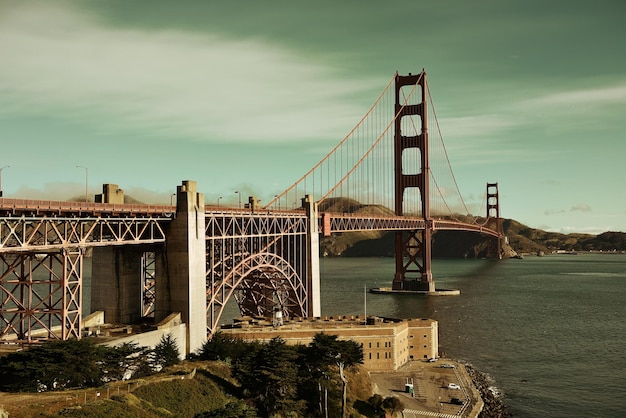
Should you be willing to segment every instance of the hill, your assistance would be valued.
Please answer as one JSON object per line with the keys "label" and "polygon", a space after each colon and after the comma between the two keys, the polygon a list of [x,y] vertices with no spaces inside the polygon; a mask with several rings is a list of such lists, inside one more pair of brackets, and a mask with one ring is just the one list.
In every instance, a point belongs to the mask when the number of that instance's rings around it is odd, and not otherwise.
{"label": "hill", "polygon": [[[95,418],[118,417],[133,417],[152,418],[171,417],[192,418],[197,415],[220,409],[228,403],[245,398],[240,394],[239,383],[232,377],[230,366],[225,363],[216,361],[185,361],[153,376],[121,382],[112,382],[105,387],[40,393],[29,393],[25,392],[11,393],[0,392],[0,417],[7,416],[13,418],[46,417],[90,417]],[[348,398],[358,405],[365,405],[372,393],[371,380],[366,370],[358,366],[354,371],[347,371],[350,381],[354,383],[348,386]]]}

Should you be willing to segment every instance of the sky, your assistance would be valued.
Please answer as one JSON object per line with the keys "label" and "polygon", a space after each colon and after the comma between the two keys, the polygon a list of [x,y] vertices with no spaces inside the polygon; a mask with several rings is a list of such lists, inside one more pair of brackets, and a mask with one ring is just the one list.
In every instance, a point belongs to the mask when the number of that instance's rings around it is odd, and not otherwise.
{"label": "sky", "polygon": [[622,0],[431,1],[419,0],[345,0],[341,1],[257,0],[222,1],[120,0],[46,1],[0,0],[0,162],[3,197],[63,200],[83,195],[87,183],[91,195],[102,192],[102,183],[116,183],[125,193],[145,202],[167,204],[182,180],[196,180],[206,202],[236,203],[238,194],[259,196],[263,202],[290,186],[337,144],[357,124],[397,70],[401,75],[425,69],[444,141],[461,193],[469,197],[484,193],[486,182],[498,182],[501,214],[535,228],[564,233],[626,232],[626,47],[626,3]]}

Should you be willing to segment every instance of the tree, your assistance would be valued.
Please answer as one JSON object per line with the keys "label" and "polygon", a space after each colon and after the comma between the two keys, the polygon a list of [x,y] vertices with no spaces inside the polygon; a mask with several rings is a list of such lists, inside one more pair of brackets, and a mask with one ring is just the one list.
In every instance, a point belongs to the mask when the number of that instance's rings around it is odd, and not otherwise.
{"label": "tree", "polygon": [[304,409],[304,402],[297,400],[298,368],[296,363],[297,357],[296,347],[288,346],[280,337],[272,338],[269,343],[260,345],[259,350],[246,356],[236,363],[233,368],[233,375],[238,379],[245,391],[250,397],[254,399],[260,412],[265,416],[271,416],[275,414],[287,415],[294,412],[298,414]]}
{"label": "tree", "polygon": [[146,347],[141,347],[134,343],[125,343],[112,347],[105,347],[106,351],[103,354],[100,362],[103,373],[103,382],[126,380],[124,379],[148,375],[153,371],[150,365],[150,360],[151,350]]}
{"label": "tree", "polygon": [[101,366],[102,361],[111,348],[96,345],[87,340],[69,340],[67,341],[54,341],[37,346],[30,347],[26,350],[10,354],[0,359],[0,390],[9,391],[45,391],[79,387],[93,387],[102,384],[104,371]]}
{"label": "tree", "polygon": [[383,402],[384,402],[384,398],[379,394],[375,394],[369,398],[368,402],[371,406],[374,412],[376,413],[380,413],[384,411]]}
{"label": "tree", "polygon": [[198,351],[197,355],[200,360],[216,360],[230,362],[235,362],[249,354],[251,350],[255,350],[258,348],[259,344],[255,342],[246,342],[240,339],[230,337],[221,332],[216,332],[211,339],[206,341]]}
{"label": "tree", "polygon": [[151,360],[151,367],[156,370],[180,363],[179,348],[175,338],[170,333],[166,336],[162,336],[159,342],[152,351]]}
{"label": "tree", "polygon": [[314,336],[313,340],[309,345],[311,361],[317,364],[322,375],[328,371],[330,365],[336,366],[342,383],[342,392],[341,415],[345,416],[347,397],[347,379],[345,375],[345,369],[363,363],[363,350],[362,345],[351,340],[338,340],[336,335],[331,335],[319,333]]}
{"label": "tree", "polygon": [[393,416],[404,408],[404,406],[399,398],[394,396],[390,396],[390,397],[385,398],[382,403],[382,408],[392,416]]}

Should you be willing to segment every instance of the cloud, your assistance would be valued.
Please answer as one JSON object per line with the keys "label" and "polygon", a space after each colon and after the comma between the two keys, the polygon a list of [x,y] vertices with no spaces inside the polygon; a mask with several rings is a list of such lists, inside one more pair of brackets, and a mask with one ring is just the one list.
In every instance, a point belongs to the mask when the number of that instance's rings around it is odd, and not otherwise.
{"label": "cloud", "polygon": [[587,109],[587,106],[594,105],[603,106],[618,103],[626,104],[626,84],[618,84],[614,85],[592,89],[578,89],[567,91],[549,93],[549,94],[526,101],[526,104],[532,106],[551,107],[567,105],[585,105],[583,109]]}
{"label": "cloud", "polygon": [[489,136],[517,125],[517,122],[505,115],[486,114],[482,115],[441,118],[440,123],[444,128],[446,137],[452,136],[461,137],[480,137]]}
{"label": "cloud", "polygon": [[555,232],[564,234],[577,233],[583,234],[598,235],[604,232],[615,230],[615,226],[587,226],[583,227],[577,226],[563,226],[556,228],[546,227],[542,229],[548,232]]}
{"label": "cloud", "polygon": [[578,204],[574,206],[569,210],[574,211],[587,212],[591,212],[592,210],[590,206],[586,204]]}
{"label": "cloud", "polygon": [[5,7],[0,16],[0,48],[4,65],[0,66],[0,114],[12,116],[35,115],[50,115],[72,123],[93,122],[104,132],[132,131],[155,136],[172,135],[206,141],[282,141],[303,138],[341,138],[366,110],[352,104],[348,98],[356,92],[369,90],[370,85],[385,85],[377,81],[336,78],[332,66],[314,62],[290,50],[282,49],[254,39],[240,40],[228,39],[216,34],[188,33],[181,31],[148,31],[108,27],[89,14],[67,6],[39,3],[35,6]]}
{"label": "cloud", "polygon": [[548,215],[561,214],[566,212],[565,210],[561,209],[559,210],[549,209],[543,212],[545,213],[543,214]]}
{"label": "cloud", "polygon": [[[591,206],[590,206],[586,204],[578,204],[574,206],[572,206],[569,210],[569,212],[590,212],[592,211]],[[563,209],[549,209],[544,211],[545,216],[546,215],[563,214],[568,212],[567,210]]]}

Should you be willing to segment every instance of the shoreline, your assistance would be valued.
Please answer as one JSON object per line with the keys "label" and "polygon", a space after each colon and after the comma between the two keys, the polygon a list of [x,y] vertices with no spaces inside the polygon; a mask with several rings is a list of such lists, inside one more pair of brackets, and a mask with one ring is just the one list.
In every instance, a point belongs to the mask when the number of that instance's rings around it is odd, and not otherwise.
{"label": "shoreline", "polygon": [[497,388],[493,386],[493,379],[487,374],[478,370],[472,365],[468,363],[461,363],[465,365],[465,368],[474,386],[480,394],[484,404],[483,409],[478,417],[492,418],[490,417],[512,417],[513,415],[504,401],[503,395]]}

